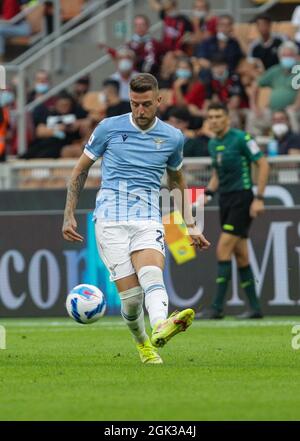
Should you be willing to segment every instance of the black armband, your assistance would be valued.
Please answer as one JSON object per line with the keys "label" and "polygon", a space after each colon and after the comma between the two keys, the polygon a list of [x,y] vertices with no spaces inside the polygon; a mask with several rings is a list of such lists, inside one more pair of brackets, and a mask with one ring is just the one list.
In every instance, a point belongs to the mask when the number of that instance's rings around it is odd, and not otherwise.
{"label": "black armband", "polygon": [[205,195],[207,196],[211,196],[211,199],[214,195],[216,193],[211,190],[207,188],[206,188],[204,192]]}
{"label": "black armband", "polygon": [[264,196],[262,195],[255,195],[254,198],[258,200],[264,201]]}

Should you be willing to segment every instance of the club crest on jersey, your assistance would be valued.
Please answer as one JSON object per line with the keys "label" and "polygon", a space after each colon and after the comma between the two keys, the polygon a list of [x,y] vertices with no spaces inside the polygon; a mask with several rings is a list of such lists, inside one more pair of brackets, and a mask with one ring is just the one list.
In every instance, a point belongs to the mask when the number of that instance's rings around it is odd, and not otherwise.
{"label": "club crest on jersey", "polygon": [[156,145],[157,150],[158,149],[160,149],[162,145],[162,144],[166,141],[159,138],[154,138],[154,141]]}
{"label": "club crest on jersey", "polygon": [[122,134],[123,143],[124,142],[125,142],[128,137],[128,135],[126,134]]}

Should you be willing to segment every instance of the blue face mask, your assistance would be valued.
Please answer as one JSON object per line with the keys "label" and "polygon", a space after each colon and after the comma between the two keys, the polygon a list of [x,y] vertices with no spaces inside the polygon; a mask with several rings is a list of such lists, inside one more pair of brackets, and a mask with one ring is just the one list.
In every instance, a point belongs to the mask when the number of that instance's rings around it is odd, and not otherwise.
{"label": "blue face mask", "polygon": [[280,59],[280,63],[283,68],[287,69],[291,69],[296,63],[296,59],[292,57],[283,57]]}
{"label": "blue face mask", "polygon": [[46,94],[49,90],[49,84],[45,83],[36,83],[35,88],[35,92],[39,94]]}
{"label": "blue face mask", "polygon": [[176,77],[178,78],[187,79],[191,78],[192,74],[188,69],[177,69],[176,72]]}
{"label": "blue face mask", "polygon": [[14,103],[15,99],[14,93],[10,91],[2,91],[2,92],[0,95],[0,106],[3,107],[10,105]]}
{"label": "blue face mask", "polygon": [[221,82],[225,82],[228,79],[229,73],[227,69],[220,75],[220,74],[215,72],[214,74],[213,72],[213,77],[216,81],[217,80]]}

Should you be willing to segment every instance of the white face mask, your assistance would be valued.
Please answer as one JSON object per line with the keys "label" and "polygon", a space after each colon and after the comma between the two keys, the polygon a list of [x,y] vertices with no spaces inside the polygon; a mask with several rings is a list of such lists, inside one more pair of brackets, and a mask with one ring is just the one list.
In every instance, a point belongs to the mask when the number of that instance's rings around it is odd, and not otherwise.
{"label": "white face mask", "polygon": [[272,132],[273,132],[275,136],[280,137],[284,136],[288,131],[289,129],[288,125],[284,123],[277,123],[272,125]]}
{"label": "white face mask", "polygon": [[131,59],[121,59],[118,64],[118,68],[120,72],[127,72],[131,70],[133,66],[133,63]]}
{"label": "white face mask", "polygon": [[207,12],[205,11],[194,10],[193,12],[193,16],[202,19],[200,18],[204,18],[207,14]]}
{"label": "white face mask", "polygon": [[224,42],[228,40],[228,36],[225,33],[221,32],[217,32],[217,39],[221,41],[225,41]]}

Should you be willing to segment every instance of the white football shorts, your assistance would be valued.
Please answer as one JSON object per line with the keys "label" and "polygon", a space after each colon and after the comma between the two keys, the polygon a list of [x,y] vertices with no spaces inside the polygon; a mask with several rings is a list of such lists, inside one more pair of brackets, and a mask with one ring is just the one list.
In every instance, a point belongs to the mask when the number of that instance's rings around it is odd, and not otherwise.
{"label": "white football shorts", "polygon": [[154,221],[139,221],[117,222],[103,222],[98,218],[95,223],[95,233],[99,254],[110,273],[110,280],[114,281],[136,273],[131,261],[131,252],[146,249],[154,249],[160,252],[165,256],[164,228],[161,223]]}

